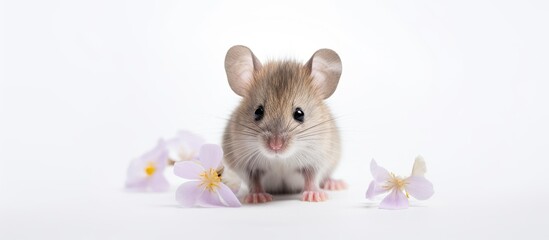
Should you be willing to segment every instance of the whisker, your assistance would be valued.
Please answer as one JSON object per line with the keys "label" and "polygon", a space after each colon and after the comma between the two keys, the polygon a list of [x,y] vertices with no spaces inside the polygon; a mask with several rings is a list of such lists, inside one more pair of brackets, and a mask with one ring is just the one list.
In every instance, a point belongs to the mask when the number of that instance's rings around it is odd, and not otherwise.
{"label": "whisker", "polygon": [[227,132],[229,133],[242,136],[247,136],[252,137],[256,138],[255,137],[259,136],[259,134],[243,132]]}
{"label": "whisker", "polygon": [[[253,131],[254,132],[259,134],[260,132],[259,130],[255,129],[252,128],[236,121],[230,120],[230,121],[239,125]],[[262,130],[261,127],[260,130]]]}
{"label": "whisker", "polygon": [[258,127],[261,131],[265,132],[265,131],[262,127],[257,124],[257,122],[253,121],[254,125]]}
{"label": "whisker", "polygon": [[335,121],[335,118],[331,118],[327,120],[325,120],[312,126],[302,130],[299,131],[295,134],[298,134],[309,130],[320,126],[323,124],[329,123],[330,122]]}
{"label": "whisker", "polygon": [[336,133],[337,135],[337,128],[330,128],[328,129],[320,129],[315,131],[307,132],[294,135],[297,137],[307,137],[311,136],[326,135],[326,134],[330,135],[330,133]]}
{"label": "whisker", "polygon": [[242,151],[244,153],[249,151],[250,150],[254,150],[254,147],[253,147],[249,145],[245,145],[243,146],[237,147],[233,149],[229,152],[228,152],[224,155],[231,155],[236,152],[238,151]]}

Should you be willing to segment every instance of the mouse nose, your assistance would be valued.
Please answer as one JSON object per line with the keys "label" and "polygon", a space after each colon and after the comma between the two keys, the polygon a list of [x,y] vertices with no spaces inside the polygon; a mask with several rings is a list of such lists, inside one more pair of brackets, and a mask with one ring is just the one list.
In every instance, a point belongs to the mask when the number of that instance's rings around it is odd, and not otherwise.
{"label": "mouse nose", "polygon": [[284,140],[282,137],[283,136],[276,135],[274,136],[269,138],[268,141],[269,148],[274,151],[279,151],[283,149],[285,141]]}

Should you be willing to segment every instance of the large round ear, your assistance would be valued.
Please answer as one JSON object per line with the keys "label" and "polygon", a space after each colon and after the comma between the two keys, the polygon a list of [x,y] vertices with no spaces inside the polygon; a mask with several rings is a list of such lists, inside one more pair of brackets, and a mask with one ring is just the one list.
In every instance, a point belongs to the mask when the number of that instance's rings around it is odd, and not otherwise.
{"label": "large round ear", "polygon": [[314,53],[310,60],[306,63],[305,67],[309,69],[313,78],[313,82],[320,90],[323,98],[325,99],[329,97],[333,94],[336,89],[341,75],[342,69],[342,65],[341,60],[336,52],[330,49],[320,49]]}
{"label": "large round ear", "polygon": [[258,71],[262,66],[260,62],[254,55],[250,49],[241,45],[237,45],[230,48],[227,53],[225,59],[225,68],[229,84],[232,90],[237,94],[243,97],[247,95],[248,87],[253,78],[254,71]]}

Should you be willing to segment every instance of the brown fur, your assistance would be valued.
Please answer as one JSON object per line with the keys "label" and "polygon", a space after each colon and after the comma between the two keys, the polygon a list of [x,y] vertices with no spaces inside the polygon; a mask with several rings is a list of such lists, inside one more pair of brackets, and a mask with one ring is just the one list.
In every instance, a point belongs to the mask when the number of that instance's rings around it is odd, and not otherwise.
{"label": "brown fur", "polygon": [[[310,66],[301,64],[294,61],[287,60],[276,62],[269,62],[253,73],[253,78],[247,86],[247,94],[231,116],[226,128],[223,138],[224,161],[227,166],[235,171],[249,185],[252,181],[251,176],[258,170],[267,172],[275,170],[269,168],[269,163],[272,159],[267,160],[259,154],[245,154],[250,151],[242,144],[250,144],[254,139],[265,145],[264,140],[269,134],[278,133],[287,137],[288,143],[288,148],[299,147],[288,159],[300,162],[288,162],[287,165],[297,171],[309,169],[321,175],[314,181],[318,182],[330,176],[340,159],[340,138],[335,122],[329,109],[324,103],[321,91],[312,79]],[[291,192],[302,191],[283,181],[278,187],[267,187],[267,192]],[[305,120],[302,124],[293,119],[293,112],[298,107],[302,108],[305,113]],[[264,118],[258,122],[254,122],[254,112],[260,104],[264,106],[265,112]],[[295,135],[300,131],[305,131],[300,135]]]}

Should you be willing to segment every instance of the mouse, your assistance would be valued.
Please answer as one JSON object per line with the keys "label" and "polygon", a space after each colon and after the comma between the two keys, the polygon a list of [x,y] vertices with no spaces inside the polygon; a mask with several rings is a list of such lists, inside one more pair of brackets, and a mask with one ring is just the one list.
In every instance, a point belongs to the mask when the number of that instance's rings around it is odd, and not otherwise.
{"label": "mouse", "polygon": [[225,167],[238,175],[249,191],[242,200],[247,203],[263,203],[272,201],[274,194],[301,194],[301,201],[320,202],[327,200],[326,190],[340,190],[346,188],[346,182],[331,177],[341,158],[340,134],[334,117],[324,101],[335,92],[342,72],[342,64],[339,55],[331,49],[320,49],[304,64],[294,60],[273,60],[262,63],[247,46],[235,45],[227,51],[225,59],[225,70],[230,88],[241,97],[241,101],[228,119],[223,136],[222,143],[224,154],[223,162]]}

